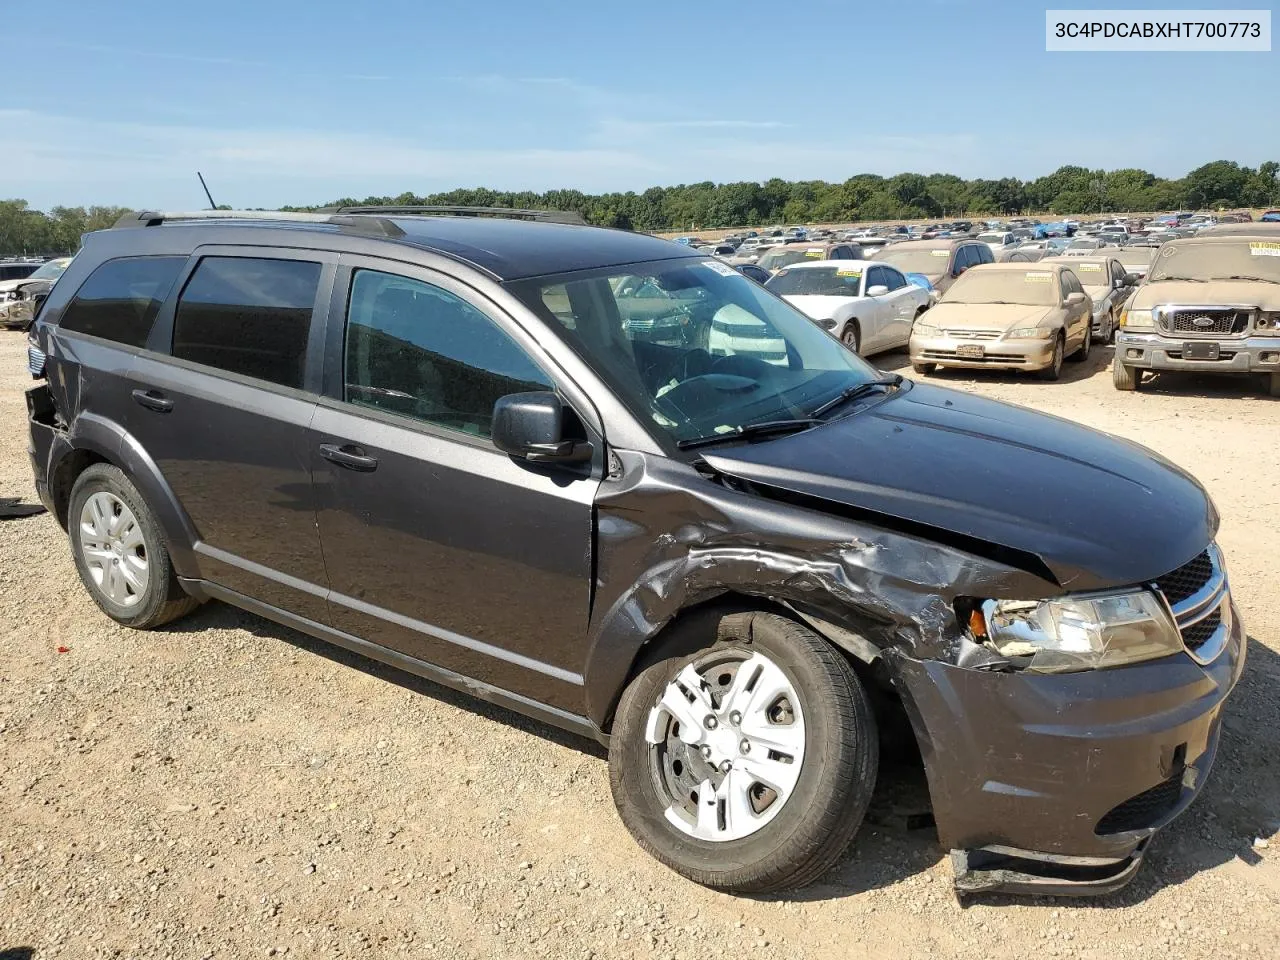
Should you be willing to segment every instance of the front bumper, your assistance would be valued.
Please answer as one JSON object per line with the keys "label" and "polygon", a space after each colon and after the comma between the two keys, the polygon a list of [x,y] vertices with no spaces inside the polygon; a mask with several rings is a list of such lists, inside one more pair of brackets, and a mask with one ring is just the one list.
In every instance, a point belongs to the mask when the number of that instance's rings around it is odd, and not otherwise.
{"label": "front bumper", "polygon": [[33,317],[32,302],[28,300],[9,300],[0,302],[0,327],[13,328],[25,328]]}
{"label": "front bumper", "polygon": [[[1050,339],[984,340],[945,336],[929,337],[912,335],[909,350],[911,362],[920,364],[933,363],[952,367],[978,369],[1017,369],[1036,371],[1048,367],[1052,362],[1054,341]],[[961,346],[982,349],[982,357],[962,357],[959,352]]]}
{"label": "front bumper", "polygon": [[1204,666],[1185,653],[1121,668],[1058,675],[983,672],[939,662],[896,657],[895,678],[921,744],[940,843],[953,852],[959,892],[986,890],[1092,895],[1117,889],[1133,877],[1150,838],[1187,808],[1202,789],[1216,754],[1223,703],[1241,674],[1245,658],[1245,632],[1233,604],[1230,630],[1220,654]]}
{"label": "front bumper", "polygon": [[[1182,355],[1184,344],[1189,340],[1181,340],[1154,333],[1138,333],[1122,329],[1117,332],[1115,360],[1129,367],[1156,370],[1182,370],[1196,372],[1229,373],[1280,372],[1280,336],[1265,337],[1255,336],[1239,339],[1219,339],[1219,360],[1185,360]],[[1195,343],[1216,342],[1210,339],[1197,338]]]}

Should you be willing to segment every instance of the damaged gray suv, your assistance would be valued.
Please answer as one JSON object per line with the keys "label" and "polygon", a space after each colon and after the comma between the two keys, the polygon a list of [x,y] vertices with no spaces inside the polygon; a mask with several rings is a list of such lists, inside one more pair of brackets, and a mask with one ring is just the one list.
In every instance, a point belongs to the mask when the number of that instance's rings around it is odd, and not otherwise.
{"label": "damaged gray suv", "polygon": [[[1244,666],[1245,637],[1216,544],[1217,512],[1197,481],[1149,451],[1062,420],[877,371],[785,303],[726,265],[684,246],[532,211],[366,207],[323,214],[139,214],[91,236],[52,291],[31,331],[30,452],[40,497],[63,525],[84,586],[109,618],[137,629],[157,628],[213,598],[608,744],[616,806],[640,846],[686,877],[726,891],[763,892],[810,883],[844,855],[876,785],[882,725],[904,714],[923,758],[939,839],[954,861],[959,891],[1093,893],[1117,889],[1136,873],[1151,836],[1185,809],[1204,785],[1218,745],[1223,704]],[[640,335],[625,288],[639,281],[651,292],[642,307],[671,337]],[[732,349],[768,341],[771,352]]]}

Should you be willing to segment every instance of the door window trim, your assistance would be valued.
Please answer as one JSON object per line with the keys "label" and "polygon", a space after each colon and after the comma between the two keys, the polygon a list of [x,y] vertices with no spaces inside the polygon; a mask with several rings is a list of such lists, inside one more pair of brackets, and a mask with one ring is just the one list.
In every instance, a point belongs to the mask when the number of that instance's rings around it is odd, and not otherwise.
{"label": "door window trim", "polygon": [[582,422],[595,449],[593,459],[602,462],[604,431],[598,413],[586,394],[532,335],[507,312],[475,289],[448,274],[421,265],[357,254],[342,254],[336,266],[327,312],[328,322],[323,346],[322,387],[319,391],[319,402],[324,406],[440,438],[489,450],[502,456],[489,437],[477,436],[392,411],[346,401],[344,397],[345,341],[349,295],[355,271],[370,270],[427,284],[451,294],[478,311],[510,338],[551,381],[557,392]]}
{"label": "door window trim", "polygon": [[[233,245],[204,245],[193,250],[156,317],[144,349],[156,358],[173,365],[288,396],[313,398],[321,393],[325,337],[339,253],[303,248],[287,248]],[[177,305],[201,261],[209,257],[319,262],[321,268],[306,349],[307,353],[302,388],[295,388],[173,356],[172,344]]]}

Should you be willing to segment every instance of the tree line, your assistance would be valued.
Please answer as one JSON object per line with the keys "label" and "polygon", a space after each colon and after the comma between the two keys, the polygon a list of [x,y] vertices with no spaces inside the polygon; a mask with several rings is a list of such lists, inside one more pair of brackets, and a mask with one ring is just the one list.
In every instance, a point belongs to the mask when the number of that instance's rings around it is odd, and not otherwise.
{"label": "tree line", "polygon": [[[1254,168],[1223,160],[1204,164],[1179,179],[1165,179],[1135,167],[1109,171],[1070,165],[1028,182],[1013,178],[967,180],[954,175],[903,173],[890,177],[859,173],[842,182],[769,180],[765,182],[698,183],[648,189],[641,192],[590,194],[575,190],[497,191],[485,188],[463,188],[441,193],[341,199],[325,206],[386,204],[491,206],[577,211],[593,224],[646,231],[696,230],[787,223],[824,223],[898,220],[1026,213],[1072,215],[1127,211],[1280,206],[1280,164],[1269,160]],[[47,213],[31,209],[24,200],[0,201],[0,256],[70,253],[77,249],[82,233],[111,225],[126,209],[115,207],[55,207]],[[316,210],[319,206],[282,209]]]}

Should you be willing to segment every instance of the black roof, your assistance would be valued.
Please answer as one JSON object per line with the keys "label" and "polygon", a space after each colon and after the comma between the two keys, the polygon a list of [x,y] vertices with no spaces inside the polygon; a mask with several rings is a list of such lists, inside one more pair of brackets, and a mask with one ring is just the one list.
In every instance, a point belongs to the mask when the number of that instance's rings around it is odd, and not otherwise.
{"label": "black roof", "polygon": [[160,214],[148,212],[125,215],[116,226],[129,229],[102,232],[122,239],[125,232],[151,247],[143,238],[169,234],[169,229],[203,231],[214,229],[229,242],[243,242],[248,230],[261,237],[260,231],[344,235],[368,250],[370,244],[395,244],[435,252],[480,269],[501,282],[641,262],[706,256],[687,246],[630,231],[544,221],[491,216],[377,215],[360,213],[312,214],[257,211],[201,211],[187,214]]}
{"label": "black roof", "polygon": [[483,269],[505,281],[645,261],[701,256],[686,246],[647,235],[606,228],[478,217],[405,217],[392,219],[406,234],[398,241],[445,253]]}

